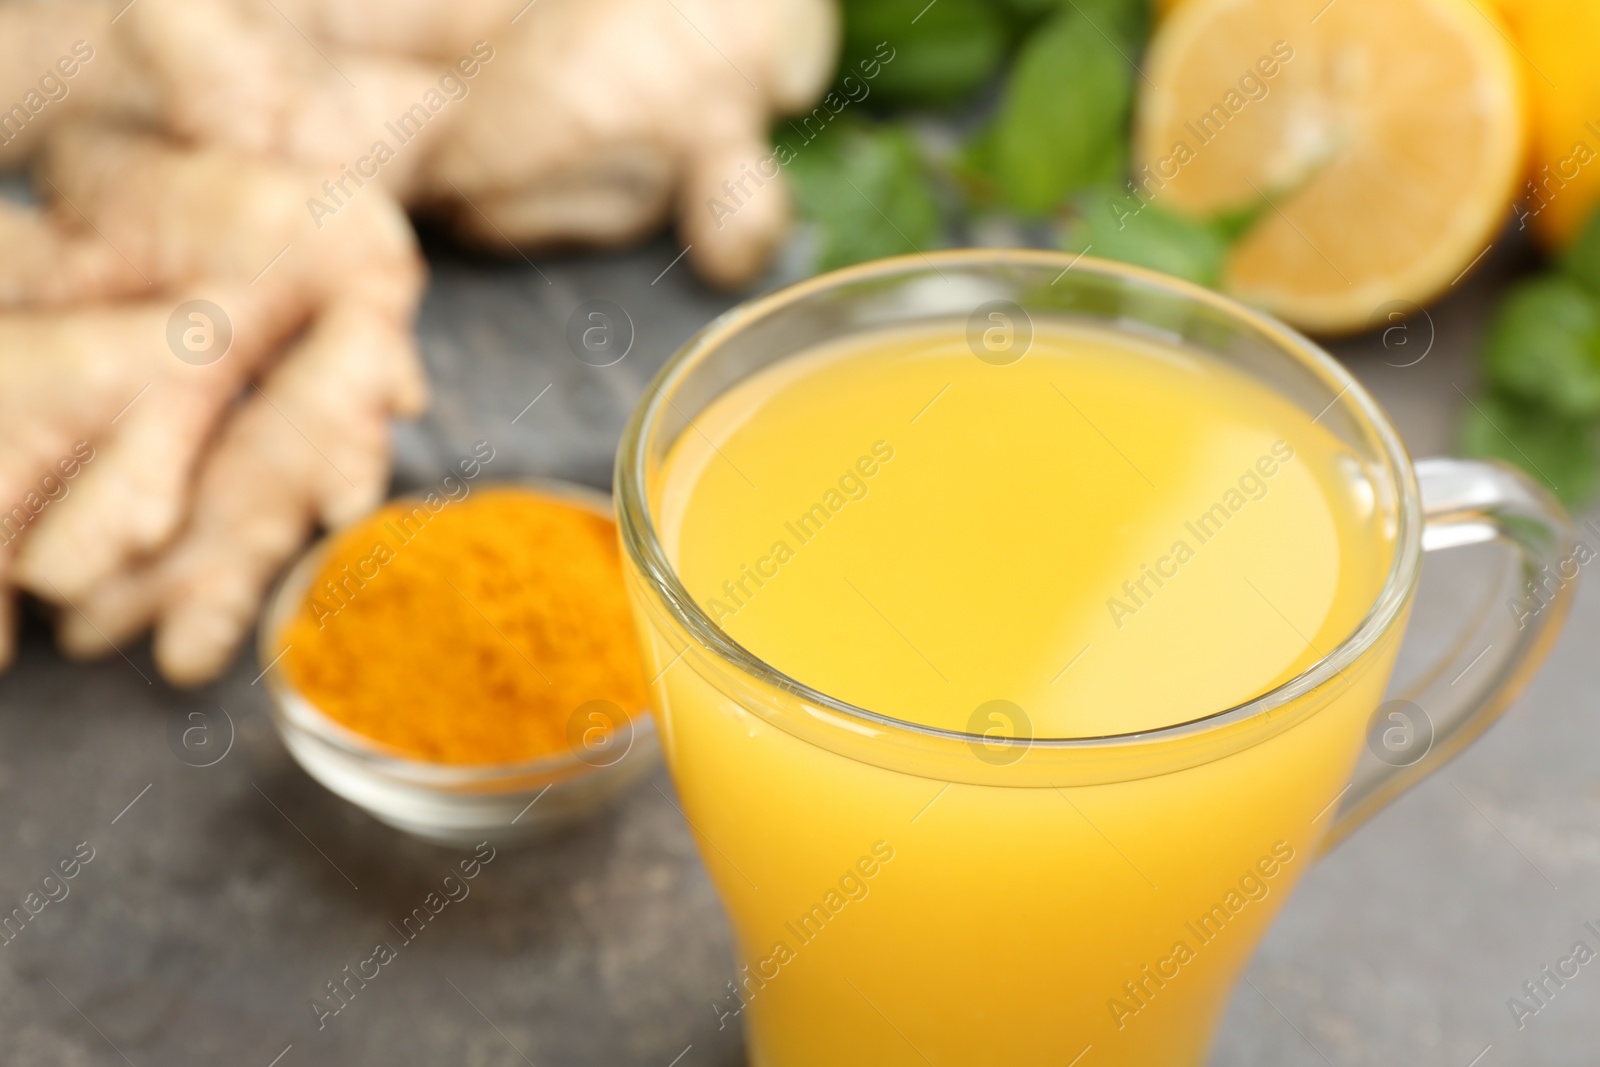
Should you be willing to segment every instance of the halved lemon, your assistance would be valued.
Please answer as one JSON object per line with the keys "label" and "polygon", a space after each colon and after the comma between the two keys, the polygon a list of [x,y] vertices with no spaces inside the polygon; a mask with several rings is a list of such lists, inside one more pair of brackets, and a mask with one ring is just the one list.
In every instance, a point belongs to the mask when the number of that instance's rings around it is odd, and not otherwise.
{"label": "halved lemon", "polygon": [[1510,215],[1526,154],[1523,88],[1515,53],[1493,16],[1462,0],[1187,0],[1164,21],[1151,44],[1135,134],[1140,197],[1201,217],[1254,208],[1261,213],[1231,252],[1222,277],[1225,290],[1306,330],[1327,334],[1360,330],[1395,302],[1422,304],[1449,287],[1480,258]]}

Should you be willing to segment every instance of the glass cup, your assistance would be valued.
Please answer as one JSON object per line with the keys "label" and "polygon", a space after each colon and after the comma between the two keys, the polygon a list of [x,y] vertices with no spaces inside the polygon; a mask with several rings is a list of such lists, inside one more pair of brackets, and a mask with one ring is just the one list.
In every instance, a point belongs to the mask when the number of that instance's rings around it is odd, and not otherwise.
{"label": "glass cup", "polygon": [[[1454,459],[1410,460],[1386,415],[1343,366],[1293,330],[1212,292],[1138,268],[1045,252],[969,250],[881,261],[819,277],[731,310],[692,338],[663,368],[625,430],[614,483],[627,577],[654,689],[662,743],[688,821],[735,929],[740,967],[728,989],[707,992],[720,1025],[745,1023],[751,1063],[760,1067],[925,1064],[1188,1066],[1201,1063],[1236,979],[1294,885],[1319,856],[1396,795],[1451,758],[1496,719],[1548,652],[1568,608],[1579,557],[1571,521],[1539,486],[1505,466]],[[1118,736],[997,738],[920,726],[848,704],[775,670],[726,635],[684,589],[661,545],[652,512],[665,456],[698,413],[724,392],[776,360],[855,332],[945,319],[963,328],[975,311],[998,300],[1032,322],[1051,317],[1165,340],[1203,351],[1270,386],[1340,437],[1361,461],[1394,546],[1392,569],[1356,631],[1296,678],[1245,703],[1169,728]],[[1485,576],[1500,584],[1408,690],[1386,694],[1426,552],[1497,541],[1512,564]]]}

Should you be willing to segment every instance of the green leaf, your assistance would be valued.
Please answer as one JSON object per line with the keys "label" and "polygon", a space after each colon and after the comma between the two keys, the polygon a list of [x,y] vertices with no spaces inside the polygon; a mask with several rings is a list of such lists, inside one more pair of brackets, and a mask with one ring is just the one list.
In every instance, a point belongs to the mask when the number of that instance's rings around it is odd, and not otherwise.
{"label": "green leaf", "polygon": [[1010,19],[1014,30],[1026,31],[1064,6],[1064,0],[998,0],[998,5]]}
{"label": "green leaf", "polygon": [[968,199],[977,206],[991,206],[999,199],[996,160],[997,127],[991,124],[981,128],[964,143],[951,163],[951,176],[960,184]]}
{"label": "green leaf", "polygon": [[1118,191],[1097,190],[1078,198],[1079,213],[1063,230],[1061,244],[1066,251],[1084,252],[1157,270],[1209,286],[1216,286],[1230,242],[1218,227],[1161,209]]}
{"label": "green leaf", "polygon": [[1150,20],[1150,3],[1146,0],[998,0],[998,5],[1009,17],[1014,30],[1026,32],[1051,15],[1075,8],[1123,47],[1139,47],[1147,36]]}
{"label": "green leaf", "polygon": [[1590,215],[1588,222],[1572,245],[1567,248],[1558,261],[1559,268],[1571,277],[1585,285],[1593,293],[1600,294],[1600,210]]}
{"label": "green leaf", "polygon": [[1502,390],[1545,405],[1552,410],[1573,417],[1600,416],[1600,299],[1573,279],[1557,275],[1537,278],[1519,285],[1503,300],[1488,330],[1482,359],[1491,382]]}
{"label": "green leaf", "polygon": [[817,270],[828,270],[867,260],[925,250],[938,244],[943,231],[938,203],[911,133],[905,128],[840,121],[809,142],[793,136],[782,140],[778,158],[787,160],[786,169],[801,215],[815,226],[819,239]]}
{"label": "green leaf", "polygon": [[[852,0],[844,5],[844,43],[840,73],[840,91],[851,90],[859,96],[864,85],[868,95],[891,104],[946,105],[965,98],[995,74],[1004,58],[1009,32],[1003,13],[984,0],[938,0],[930,5],[926,0]],[[844,82],[847,75],[856,81]]]}
{"label": "green leaf", "polygon": [[1150,4],[1145,0],[1058,0],[1058,4],[1070,11],[1075,11],[1089,21],[1093,28],[1114,39],[1117,46],[1127,53],[1130,58],[1136,58],[1136,52],[1141,50],[1149,32],[1150,16]]}
{"label": "green leaf", "polygon": [[1224,210],[1214,215],[1209,221],[1211,228],[1230,244],[1235,243],[1253,228],[1264,217],[1271,207],[1270,201],[1265,197],[1259,197],[1254,200],[1233,208]]}
{"label": "green leaf", "polygon": [[1069,194],[1083,187],[1113,180],[1123,172],[1127,153],[1127,128],[1134,72],[1128,58],[1078,8],[1070,5],[1040,28],[1023,47],[1011,73],[996,122],[989,160],[998,192],[1005,203],[1022,214],[1043,215],[1060,205]]}
{"label": "green leaf", "polygon": [[1583,421],[1562,416],[1539,404],[1496,391],[1473,400],[1463,413],[1460,434],[1460,449],[1467,456],[1502,460],[1524,470],[1551,489],[1569,506],[1580,506],[1592,497],[1600,470],[1592,427]]}

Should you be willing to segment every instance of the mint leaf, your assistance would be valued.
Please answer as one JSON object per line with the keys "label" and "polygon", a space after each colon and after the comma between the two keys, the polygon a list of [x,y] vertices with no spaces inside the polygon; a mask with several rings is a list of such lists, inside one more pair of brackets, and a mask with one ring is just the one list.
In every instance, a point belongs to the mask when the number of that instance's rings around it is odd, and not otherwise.
{"label": "mint leaf", "polygon": [[1098,190],[1078,198],[1078,213],[1062,231],[1061,246],[1067,251],[1084,252],[1160,271],[1209,286],[1216,286],[1230,242],[1219,227],[1187,218],[1118,191]]}
{"label": "mint leaf", "polygon": [[1015,30],[1025,31],[1064,6],[1064,0],[998,0],[998,5],[1010,19]]}
{"label": "mint leaf", "polygon": [[1600,210],[1590,215],[1588,222],[1572,245],[1568,247],[1558,260],[1558,267],[1569,276],[1582,283],[1593,293],[1600,295]]}
{"label": "mint leaf", "polygon": [[1564,502],[1576,508],[1592,497],[1600,470],[1592,427],[1587,423],[1555,414],[1545,406],[1499,392],[1491,392],[1472,401],[1464,411],[1460,430],[1460,448],[1466,456],[1498,459],[1524,470],[1551,489]]}
{"label": "mint leaf", "polygon": [[[962,100],[996,73],[1005,54],[1009,29],[1001,11],[981,0],[888,0],[850,0],[844,6],[843,59],[840,70],[842,91],[852,88],[843,78],[852,76],[883,101],[894,104],[945,105]],[[864,76],[885,54],[893,57],[876,65],[877,77],[869,79]]]}
{"label": "mint leaf", "polygon": [[1130,59],[1136,59],[1148,35],[1150,19],[1150,4],[1145,0],[1057,0],[1059,5],[1084,17],[1094,29],[1112,38],[1118,47],[1128,54]]}
{"label": "mint leaf", "polygon": [[1057,207],[1071,192],[1088,185],[1114,180],[1123,171],[1127,154],[1127,129],[1134,73],[1129,60],[1104,34],[1116,34],[1112,28],[1097,28],[1077,6],[1067,6],[1032,35],[1022,48],[1008,80],[995,126],[989,161],[1000,198],[1016,212],[1042,216]]}
{"label": "mint leaf", "polygon": [[1483,357],[1489,380],[1503,391],[1543,404],[1553,411],[1572,417],[1600,416],[1600,299],[1573,279],[1558,275],[1541,277],[1520,284],[1503,300],[1488,330]]}
{"label": "mint leaf", "polygon": [[1270,201],[1264,197],[1258,197],[1252,202],[1247,202],[1239,206],[1224,210],[1212,216],[1209,220],[1209,226],[1230,245],[1236,242],[1252,229],[1264,217],[1271,207]]}
{"label": "mint leaf", "polygon": [[951,175],[961,187],[966,196],[973,204],[984,207],[992,205],[998,200],[1000,194],[997,175],[996,156],[997,127],[992,124],[981,128],[967,140],[951,163]]}
{"label": "mint leaf", "polygon": [[938,244],[943,230],[939,206],[910,131],[898,126],[874,126],[847,121],[836,123],[811,142],[796,137],[780,138],[779,159],[783,161],[801,215],[815,226],[819,237],[817,270],[824,271],[872,259],[924,250]]}

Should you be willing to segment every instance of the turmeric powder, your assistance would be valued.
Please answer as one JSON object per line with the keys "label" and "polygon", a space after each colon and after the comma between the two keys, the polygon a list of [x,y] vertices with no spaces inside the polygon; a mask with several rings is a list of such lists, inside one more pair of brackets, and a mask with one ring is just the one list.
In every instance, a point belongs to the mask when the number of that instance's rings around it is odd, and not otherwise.
{"label": "turmeric powder", "polygon": [[627,717],[644,711],[647,685],[624,591],[614,523],[591,510],[530,489],[487,488],[455,502],[439,496],[393,502],[335,536],[305,598],[280,635],[283,668],[292,686],[332,720],[397,752],[444,764],[476,765],[514,762],[569,752],[569,721],[577,708],[593,700],[610,701]]}

